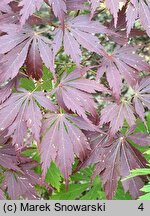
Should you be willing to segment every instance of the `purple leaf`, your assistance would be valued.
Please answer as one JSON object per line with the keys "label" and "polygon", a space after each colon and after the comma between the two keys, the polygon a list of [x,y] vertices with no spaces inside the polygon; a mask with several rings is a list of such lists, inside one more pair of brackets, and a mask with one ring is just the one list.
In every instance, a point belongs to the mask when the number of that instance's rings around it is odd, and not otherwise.
{"label": "purple leaf", "polygon": [[21,25],[24,25],[26,21],[29,17],[30,16],[37,10],[39,10],[43,2],[43,0],[21,0],[20,4],[18,5],[22,7],[21,11],[20,12],[21,17],[20,21]]}
{"label": "purple leaf", "polygon": [[27,72],[28,76],[32,76],[32,78],[35,78],[37,80],[41,78],[42,76],[42,66],[43,68],[42,60],[40,56],[40,53],[38,49],[37,42],[36,38],[34,39],[33,40],[29,50],[26,61],[26,74]]}
{"label": "purple leaf", "polygon": [[36,102],[37,102],[42,106],[47,109],[51,110],[56,111],[56,107],[51,103],[50,99],[47,98],[43,92],[35,92],[33,93],[27,92],[23,93],[14,93],[6,102],[1,105],[0,110],[0,118],[1,120],[0,125],[1,131],[8,129],[7,136],[11,136],[13,139],[13,144],[15,144],[17,148],[18,147],[22,146],[24,143],[24,138],[25,138],[27,134],[27,130],[29,127],[32,131],[32,135],[37,142],[39,141],[41,124],[42,116],[41,112]]}
{"label": "purple leaf", "polygon": [[[42,75],[42,69],[43,63],[54,73],[54,67],[53,54],[50,46],[52,42],[48,39],[44,37],[34,33],[30,28],[25,27],[21,29],[18,25],[13,24],[7,25],[6,24],[2,26],[1,25],[0,30],[7,33],[7,34],[2,36],[0,39],[1,44],[0,47],[0,53],[6,55],[2,56],[0,68],[0,81],[2,82],[6,81],[11,78],[12,79],[18,74],[19,70],[23,65],[25,63],[26,63],[27,69],[27,74],[38,80]],[[8,46],[4,46],[7,42]]]}
{"label": "purple leaf", "polygon": [[149,77],[147,78],[143,78],[140,82],[140,83],[135,86],[134,91],[135,91],[134,100],[133,99],[134,103],[136,112],[142,120],[144,122],[145,122],[145,118],[144,120],[145,115],[144,111],[144,107],[148,107],[150,110],[150,79]]}
{"label": "purple leaf", "polygon": [[[96,163],[96,167],[94,172],[93,177],[99,174],[101,177],[104,187],[107,199],[112,199],[116,192],[118,181],[129,175],[131,170],[133,169],[146,167],[146,160],[138,150],[131,146],[129,142],[127,141],[125,136],[121,135],[117,136],[111,140],[104,137],[100,134],[92,134],[88,134],[88,135],[91,146],[91,153],[87,157],[87,158],[83,164],[81,164],[81,167],[84,167],[90,164]],[[137,177],[122,182],[125,192],[129,191],[131,195],[134,199],[141,195],[140,189],[144,184],[141,177]]]}
{"label": "purple leaf", "polygon": [[126,137],[128,138],[128,139],[139,145],[144,146],[149,146],[150,144],[150,136],[146,134],[138,133],[134,133],[136,134],[132,134]]}
{"label": "purple leaf", "polygon": [[9,5],[10,2],[14,0],[1,0],[0,5],[0,11],[6,13],[10,13],[11,11],[11,7]]}
{"label": "purple leaf", "polygon": [[[68,183],[68,178],[71,173],[72,165],[74,161],[74,153],[81,161],[85,158],[87,150],[90,148],[86,138],[84,134],[82,132],[75,124],[72,118],[70,123],[70,116],[66,114],[48,114],[45,116],[46,120],[44,121],[43,128],[42,132],[45,134],[42,139],[42,141],[39,147],[40,149],[42,165],[43,173],[43,177],[45,177],[46,173],[51,161],[55,161],[60,170],[63,174],[66,182],[67,185]],[[85,123],[83,119],[84,125]]]}
{"label": "purple leaf", "polygon": [[[61,105],[64,105],[70,110],[87,120],[88,120],[85,112],[87,112],[94,116],[96,115],[95,103],[90,93],[94,93],[97,91],[108,92],[108,90],[101,84],[99,84],[93,80],[88,80],[80,76],[82,75],[78,74],[81,71],[77,70],[74,70],[72,73],[62,79],[60,83],[57,88],[53,90],[53,91],[57,93],[57,97],[59,97],[59,101],[61,101]],[[63,107],[64,109],[66,108],[64,107]]]}
{"label": "purple leaf", "polygon": [[2,190],[0,188],[0,200],[5,200],[4,194]]}
{"label": "purple leaf", "polygon": [[110,135],[112,136],[121,128],[122,128],[125,118],[130,126],[134,125],[136,119],[134,115],[133,108],[128,102],[124,102],[118,105],[116,104],[111,104],[107,106],[102,110],[101,115],[102,115],[101,120],[101,124],[108,123],[110,122]]}

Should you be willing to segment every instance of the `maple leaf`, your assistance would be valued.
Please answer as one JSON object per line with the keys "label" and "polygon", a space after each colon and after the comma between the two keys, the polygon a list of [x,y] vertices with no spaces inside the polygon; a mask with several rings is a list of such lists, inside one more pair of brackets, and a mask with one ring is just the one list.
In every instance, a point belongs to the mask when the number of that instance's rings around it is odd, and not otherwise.
{"label": "maple leaf", "polygon": [[35,39],[33,39],[33,41],[29,50],[26,61],[26,68],[27,66],[26,71],[27,69],[26,73],[29,75],[27,76],[31,76],[37,80],[41,78],[42,76],[42,69],[43,65],[39,50],[37,44],[37,40]]}
{"label": "maple leaf", "polygon": [[126,4],[118,13],[118,19],[117,24],[118,25],[114,26],[114,21],[115,23],[114,17],[111,22],[107,24],[108,28],[115,32],[116,34],[108,36],[111,39],[109,40],[113,40],[116,43],[120,45],[123,45],[127,43],[128,41],[128,40],[126,32]]}
{"label": "maple leaf", "polygon": [[[129,7],[127,11],[128,4],[126,3],[118,13],[118,19],[116,27],[115,28],[114,23],[115,21],[113,17],[112,21],[108,24],[107,25],[108,29],[112,29],[110,30],[114,31],[114,34],[108,35],[109,39],[120,45],[123,45],[128,43],[128,37],[132,37],[145,35],[145,33],[144,31],[139,29],[135,29],[135,28],[129,31],[127,28],[126,12],[127,14],[129,10]],[[132,17],[131,17],[133,14],[130,16],[130,20],[128,21],[131,21]]]}
{"label": "maple leaf", "polygon": [[[105,135],[100,134],[99,132],[88,134],[90,144],[92,149],[87,158],[80,167],[84,167],[90,164],[96,164],[96,166],[93,174],[93,178],[98,174],[100,175],[103,183],[107,199],[112,199],[116,192],[117,186],[119,180],[124,178],[130,174],[130,170],[137,168],[141,168],[146,167],[146,160],[139,151],[130,144],[128,140],[133,139],[130,137],[138,136],[138,134],[130,135],[130,133],[125,135],[119,134],[120,135],[115,135],[114,139],[110,141],[110,139]],[[141,177],[137,177],[122,182],[125,192],[129,191],[133,198],[137,198],[141,194],[139,190],[144,184]],[[148,140],[148,135],[143,134],[143,139],[141,136],[140,145],[142,140],[144,143],[145,135]],[[140,142],[135,142],[138,144]],[[135,140],[138,141],[140,140]]]}
{"label": "maple leaf", "polygon": [[13,0],[1,0],[0,5],[0,11],[6,13],[10,13],[11,11],[11,6],[10,8],[9,3]]}
{"label": "maple leaf", "polygon": [[12,92],[14,85],[15,87],[16,82],[16,78],[13,79],[5,85],[0,88],[0,105],[2,103],[7,99],[8,99]]}
{"label": "maple leaf", "polygon": [[85,0],[75,0],[77,1],[71,0],[66,0],[67,11],[68,10],[90,10],[90,7],[86,5],[83,4],[87,1]]}
{"label": "maple leaf", "polygon": [[98,70],[97,75],[97,79],[99,79],[106,71],[106,77],[109,83],[109,84],[113,91],[114,95],[117,99],[119,99],[121,91],[122,83],[122,75],[124,78],[128,83],[130,85],[133,87],[137,82],[139,78],[138,74],[141,70],[142,71],[150,72],[150,65],[144,61],[144,59],[135,53],[135,48],[131,46],[126,45],[124,46],[116,49],[112,55],[108,55],[104,57],[103,56],[102,62],[99,69]]}
{"label": "maple leaf", "polygon": [[137,133],[134,133],[127,136],[127,140],[128,139],[137,144],[141,146],[149,146],[150,144],[150,136],[146,134],[140,133],[141,132]]}
{"label": "maple leaf", "polygon": [[62,24],[64,21],[64,16],[67,11],[66,4],[66,0],[47,0],[47,2],[51,5],[52,5],[53,10],[56,17],[58,17]]}
{"label": "maple leaf", "polygon": [[3,191],[0,189],[0,200],[5,200]]}
{"label": "maple leaf", "polygon": [[1,131],[0,134],[0,145],[3,145],[8,141],[9,137],[6,137],[7,131],[8,130],[3,130],[5,131]]}
{"label": "maple leaf", "polygon": [[29,17],[30,16],[35,12],[40,9],[43,2],[43,0],[21,0],[21,2],[19,4],[20,8],[21,6],[22,8],[20,11],[21,18],[20,21],[22,25],[24,25],[26,21]]}
{"label": "maple leaf", "polygon": [[8,136],[7,138],[6,136],[7,134],[7,130],[4,130],[6,131],[0,132],[0,166],[4,167],[6,169],[10,169],[17,172],[22,172],[21,170],[17,165],[16,155],[15,148],[11,145],[11,141]]}
{"label": "maple leaf", "polygon": [[72,163],[73,165],[75,155],[82,161],[83,161],[89,149],[89,145],[86,137],[81,130],[81,129],[94,131],[95,129],[95,125],[91,126],[87,123],[81,117],[77,117],[66,114],[46,114],[45,117],[46,118],[43,124],[42,132],[43,136],[41,143],[39,146],[41,156],[43,175],[44,178],[52,160],[56,163],[60,170],[63,174],[67,185],[68,183],[68,178],[71,173],[72,167]]}
{"label": "maple leaf", "polygon": [[[115,27],[117,24],[118,14],[119,8],[119,4],[120,0],[105,0],[106,7],[108,8],[113,16],[115,21],[114,23]],[[91,6],[92,8],[92,15],[94,15],[94,12],[96,9],[100,4],[101,1],[102,3],[102,0],[90,0],[92,4]]]}
{"label": "maple leaf", "polygon": [[[0,14],[0,24],[1,26],[5,24],[9,24],[7,25],[12,24],[17,24],[18,22],[18,17],[16,13],[10,13],[6,14]],[[0,30],[1,35],[2,33],[2,31]]]}
{"label": "maple leaf", "polygon": [[79,169],[84,168],[92,164],[92,165],[98,163],[99,161],[99,156],[102,154],[104,145],[106,142],[106,145],[109,140],[108,134],[101,133],[97,131],[86,131],[84,132],[88,140],[88,141],[90,144],[91,151],[88,153],[86,159],[78,165],[77,170],[81,170]]}
{"label": "maple leaf", "polygon": [[114,18],[114,24],[116,27],[117,23],[118,15],[119,8],[119,4],[120,0],[105,0],[107,8],[109,9]]}
{"label": "maple leaf", "polygon": [[40,176],[37,174],[32,170],[37,164],[33,161],[32,160],[22,156],[20,158],[19,165],[18,165],[22,172],[22,173],[9,170],[4,173],[4,177],[5,177],[3,184],[3,188],[6,188],[9,196],[12,200],[20,199],[18,198],[22,197],[25,199],[27,198],[32,200],[35,199],[37,200],[38,198],[37,193],[34,187],[37,184],[41,185],[40,181],[41,182]]}
{"label": "maple leaf", "polygon": [[92,13],[91,11],[92,15],[93,16],[95,11],[100,4],[100,2],[103,0],[90,0],[91,4]]}
{"label": "maple leaf", "polygon": [[[21,17],[20,21],[21,25],[24,25],[25,23],[32,14],[40,9],[44,0],[21,0],[19,6],[23,8],[21,9],[20,13]],[[67,1],[63,0],[45,0],[45,1],[48,5],[52,5],[52,6],[55,16],[59,18],[62,23],[63,21],[64,15],[67,11],[65,2]]]}
{"label": "maple leaf", "polygon": [[105,107],[101,112],[101,124],[108,123],[110,122],[110,135],[112,136],[123,126],[125,118],[130,127],[131,126],[134,125],[136,120],[134,113],[134,110],[131,104],[125,101],[124,101],[119,104],[110,104]]}
{"label": "maple leaf", "polygon": [[145,115],[144,111],[145,113],[144,107],[148,107],[149,110],[150,108],[150,80],[149,76],[148,78],[143,78],[138,85],[138,82],[134,89],[135,92],[134,99],[133,99],[136,112],[142,120],[144,123],[145,121]]}
{"label": "maple leaf", "polygon": [[[0,81],[3,82],[9,79],[13,79],[18,73],[19,69],[22,67],[25,62],[26,58],[27,58],[26,64],[27,66],[27,74],[31,75],[32,77],[37,79],[41,78],[42,74],[42,60],[45,64],[47,68],[48,67],[53,73],[54,75],[54,68],[53,55],[50,47],[51,41],[48,39],[35,33],[35,32],[30,29],[25,27],[25,28],[19,30],[19,26],[14,24],[9,24],[11,25],[3,25],[0,29],[1,30],[6,33],[8,33],[0,37],[0,54],[6,54],[2,57],[1,61],[0,70]],[[7,43],[7,46],[4,45]]]}
{"label": "maple leaf", "polygon": [[21,172],[20,168],[14,163],[14,157],[16,156],[12,155],[8,155],[10,154],[5,151],[7,150],[12,153],[14,153],[14,148],[12,151],[12,146],[8,143],[7,145],[6,143],[4,147],[1,147],[0,152],[0,166],[4,167],[6,169],[10,169],[15,171],[19,171]]}
{"label": "maple leaf", "polygon": [[3,138],[3,143],[1,143],[0,150],[0,165],[6,169],[3,173],[4,175],[4,179],[2,183],[2,189],[6,191],[6,188],[8,193],[8,194],[11,199],[19,199],[20,197],[31,199],[36,199],[38,198],[36,190],[35,191],[34,186],[37,184],[41,185],[41,179],[40,175],[36,174],[32,169],[38,165],[39,164],[35,161],[22,155],[18,152],[16,154],[16,150],[14,146],[12,145],[11,140],[6,137],[7,131],[3,131],[5,132],[0,132],[0,140],[2,141]]}
{"label": "maple leaf", "polygon": [[135,0],[131,0],[131,3],[130,1],[129,6],[126,14],[127,24],[127,33],[129,34],[137,18],[139,18],[141,22],[142,25],[146,31],[148,35],[149,37],[150,35],[150,27],[149,29],[150,23],[150,19],[149,21],[150,13],[150,4],[149,0],[144,0],[146,1],[142,0],[141,1]]}
{"label": "maple leaf", "polygon": [[95,110],[96,105],[90,93],[96,93],[96,91],[100,91],[103,92],[108,93],[108,91],[102,84],[98,84],[97,82],[93,80],[89,80],[83,77],[82,78],[82,73],[81,71],[77,69],[72,72],[68,75],[64,75],[59,84],[52,92],[57,94],[58,102],[65,110],[67,106],[67,109],[72,111],[87,120],[86,112],[90,113],[92,116],[96,116],[96,108]]}
{"label": "maple leaf", "polygon": [[7,136],[11,136],[16,147],[19,147],[23,145],[23,140],[27,134],[27,128],[31,128],[32,134],[34,138],[37,142],[39,141],[41,125],[42,115],[39,106],[37,105],[37,101],[43,108],[51,110],[56,112],[56,108],[51,102],[45,95],[45,93],[41,92],[35,92],[31,93],[26,91],[23,92],[17,93],[13,93],[9,99],[4,103],[1,105],[0,110],[0,117],[1,121],[0,125],[1,131],[8,129]]}
{"label": "maple leaf", "polygon": [[81,54],[80,45],[89,50],[90,51],[95,52],[99,54],[103,54],[104,50],[104,48],[99,43],[99,39],[95,36],[92,34],[99,33],[107,33],[110,31],[104,26],[96,21],[91,21],[89,15],[80,15],[76,17],[68,19],[65,23],[65,27],[64,34],[62,29],[58,29],[55,34],[53,44],[54,53],[56,54],[60,48],[62,44],[62,41],[64,41],[64,49],[66,53],[67,54],[68,54],[77,65],[78,66],[80,66],[81,56]]}

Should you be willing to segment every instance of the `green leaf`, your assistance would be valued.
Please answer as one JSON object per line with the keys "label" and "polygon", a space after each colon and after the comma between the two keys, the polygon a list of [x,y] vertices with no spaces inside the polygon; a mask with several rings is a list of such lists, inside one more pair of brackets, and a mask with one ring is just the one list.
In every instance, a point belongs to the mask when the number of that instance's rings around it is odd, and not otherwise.
{"label": "green leaf", "polygon": [[82,196],[80,200],[95,200],[99,199],[102,200],[106,199],[105,196],[105,194],[102,188],[101,181],[100,183],[100,178],[97,176],[93,181],[91,188],[90,187],[88,192],[86,192],[86,194]]}
{"label": "green leaf", "polygon": [[32,147],[22,152],[21,154],[25,156],[30,157],[34,160],[38,162],[40,162],[40,157],[38,152],[36,148],[34,146],[32,149]]}
{"label": "green leaf", "polygon": [[141,189],[141,191],[146,192],[150,192],[150,183],[146,185]]}
{"label": "green leaf", "polygon": [[93,168],[91,167],[87,167],[83,169],[82,169],[78,172],[71,176],[71,180],[74,181],[83,181],[89,183],[90,183],[91,177],[93,172]]}
{"label": "green leaf", "polygon": [[139,200],[150,200],[150,182],[142,188],[141,191],[146,193],[148,193],[139,197]]}
{"label": "green leaf", "polygon": [[150,200],[150,193],[148,193],[139,197],[139,200]]}
{"label": "green leaf", "polygon": [[68,188],[68,191],[66,191],[65,185],[62,185],[61,192],[55,194],[50,198],[53,200],[72,200],[79,199],[79,198],[83,192],[87,189],[89,184],[70,184]]}
{"label": "green leaf", "polygon": [[132,199],[129,193],[127,193],[129,192],[125,193],[123,188],[121,182],[119,182],[117,189],[116,195],[114,196],[113,200],[132,200]]}
{"label": "green leaf", "polygon": [[50,69],[47,69],[44,65],[43,69],[42,84],[40,84],[40,86],[38,90],[40,90],[51,91],[53,86],[52,85],[52,78],[53,80],[52,73],[48,70]]}
{"label": "green leaf", "polygon": [[138,168],[140,169],[131,170],[130,172],[131,174],[124,179],[123,180],[123,181],[137,176],[139,176],[143,175],[141,176],[145,175],[149,175],[150,173],[150,169],[148,168]]}
{"label": "green leaf", "polygon": [[150,133],[150,113],[149,111],[146,117],[147,122],[147,126]]}
{"label": "green leaf", "polygon": [[29,91],[33,91],[35,89],[35,85],[33,81],[34,80],[31,80],[27,78],[21,78],[20,81],[20,87],[25,89]]}
{"label": "green leaf", "polygon": [[60,171],[59,170],[56,166],[54,162],[51,162],[50,168],[49,168],[47,172],[46,179],[45,179],[47,183],[50,183],[53,187],[57,189],[57,191],[60,191],[61,181],[62,178],[61,177]]}

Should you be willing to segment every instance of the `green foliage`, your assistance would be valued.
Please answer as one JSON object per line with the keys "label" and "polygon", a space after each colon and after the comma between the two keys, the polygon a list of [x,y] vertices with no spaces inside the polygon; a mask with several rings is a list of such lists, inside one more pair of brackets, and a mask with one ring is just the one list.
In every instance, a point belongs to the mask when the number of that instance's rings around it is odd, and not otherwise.
{"label": "green foliage", "polygon": [[142,188],[141,191],[147,193],[139,197],[139,200],[150,200],[150,182]]}
{"label": "green foliage", "polygon": [[26,78],[21,78],[20,80],[20,84],[21,88],[23,88],[29,91],[33,91],[35,88],[35,82],[34,84],[33,80]]}
{"label": "green foliage", "polygon": [[54,193],[50,199],[55,200],[88,200],[105,199],[105,195],[103,190],[102,187],[100,180],[98,176],[91,182],[91,178],[93,169],[92,167],[88,167],[86,168],[81,170],[70,177],[70,182],[67,192],[64,184],[61,185],[60,190],[59,192],[54,192]]}
{"label": "green foliage", "polygon": [[127,193],[129,192],[125,193],[121,183],[120,181],[119,183],[116,194],[113,199],[114,200],[132,200],[132,199],[129,193]]}
{"label": "green foliage", "polygon": [[55,194],[50,198],[53,200],[73,200],[78,199],[81,195],[86,189],[88,186],[88,184],[71,184],[71,186],[70,184],[67,192],[65,186],[66,185],[62,185],[60,192]]}
{"label": "green foliage", "polygon": [[57,189],[57,191],[60,191],[61,181],[62,180],[61,175],[59,170],[56,166],[55,163],[51,162],[50,168],[48,170],[46,177],[46,182],[51,184],[53,187]]}

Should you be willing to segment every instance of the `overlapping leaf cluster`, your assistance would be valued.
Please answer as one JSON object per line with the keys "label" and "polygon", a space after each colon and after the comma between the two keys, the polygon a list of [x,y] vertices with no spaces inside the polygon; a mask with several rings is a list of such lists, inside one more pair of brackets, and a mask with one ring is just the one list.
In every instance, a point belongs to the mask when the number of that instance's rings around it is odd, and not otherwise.
{"label": "overlapping leaf cluster", "polygon": [[[100,175],[107,199],[112,199],[116,193],[118,182],[129,174],[131,169],[142,168],[146,167],[147,162],[143,155],[132,143],[142,146],[150,146],[150,137],[148,133],[148,127],[145,118],[146,113],[150,108],[150,65],[140,54],[140,50],[145,48],[141,45],[135,46],[130,43],[132,39],[141,36],[148,38],[150,34],[150,0],[144,0],[68,0],[1,0],[0,5],[0,165],[3,171],[0,193],[0,199],[6,198],[17,199],[22,198],[37,199],[38,195],[34,185],[48,187],[45,178],[52,161],[56,164],[64,178],[67,188],[72,171],[72,166],[78,158],[78,169],[92,164],[96,164],[93,176]],[[140,194],[139,190],[148,179],[142,176],[127,180],[122,183],[125,192],[129,191],[135,200]],[[35,145],[40,155],[40,163],[22,155],[23,151]],[[147,133],[135,133],[137,119],[143,121],[147,129]],[[98,18],[104,11],[112,15],[110,23],[101,23]],[[33,171],[34,166],[41,166],[42,172],[41,176]],[[57,66],[60,55],[65,56],[65,62]],[[40,13],[41,10],[47,10],[50,14],[44,18]],[[113,49],[108,50],[104,45],[104,40],[112,45]],[[125,133],[121,130],[125,125],[130,129]],[[140,23],[142,27],[136,30],[136,23]],[[99,97],[102,102],[98,110]],[[71,65],[69,71],[64,65]]]}

